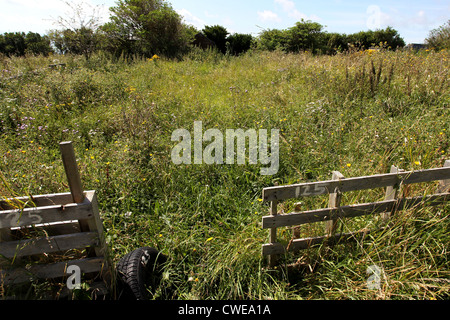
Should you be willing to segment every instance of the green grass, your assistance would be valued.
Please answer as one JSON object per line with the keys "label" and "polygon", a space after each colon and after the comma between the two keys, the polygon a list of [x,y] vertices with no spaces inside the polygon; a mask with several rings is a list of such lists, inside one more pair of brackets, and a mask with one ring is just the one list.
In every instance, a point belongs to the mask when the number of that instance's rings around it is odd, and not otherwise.
{"label": "green grass", "polygon": [[[284,264],[274,270],[267,269],[267,262],[261,255],[261,245],[268,241],[268,231],[261,228],[261,216],[268,214],[268,206],[260,201],[262,188],[274,185],[330,179],[332,170],[338,170],[346,177],[386,173],[392,164],[407,170],[440,167],[450,156],[449,142],[450,124],[448,76],[450,52],[355,52],[331,56],[254,52],[238,57],[224,57],[213,53],[193,52],[181,62],[163,60],[113,61],[99,54],[86,63],[82,57],[62,56],[1,59],[2,78],[0,86],[0,167],[6,183],[0,185],[1,195],[43,194],[68,191],[58,145],[60,141],[73,140],[85,190],[96,189],[108,243],[116,260],[137,247],[153,245],[169,257],[156,298],[173,299],[447,299],[450,283],[448,249],[449,237],[448,205],[434,208],[421,207],[394,216],[390,230],[371,234],[364,242],[312,249],[285,258],[286,263],[298,261],[302,269],[289,272]],[[175,165],[171,162],[172,132],[182,127],[193,133],[193,122],[202,120],[204,129],[280,129],[280,168],[275,176],[260,176],[259,165]],[[344,194],[343,204],[382,200],[383,190]],[[368,290],[366,269],[374,264],[382,268],[381,290]],[[358,218],[344,222],[342,229],[350,231],[373,224],[373,219]],[[305,209],[326,206],[326,197],[303,199]],[[323,225],[315,224],[301,228],[303,236],[323,234]],[[65,69],[45,70],[47,65],[56,62],[66,63]],[[279,229],[280,241],[289,241],[292,231]],[[432,186],[423,185],[410,193],[432,192]],[[5,79],[20,72],[25,74],[17,79]],[[280,206],[287,211],[293,203],[285,202]],[[42,68],[37,75],[28,72]]]}

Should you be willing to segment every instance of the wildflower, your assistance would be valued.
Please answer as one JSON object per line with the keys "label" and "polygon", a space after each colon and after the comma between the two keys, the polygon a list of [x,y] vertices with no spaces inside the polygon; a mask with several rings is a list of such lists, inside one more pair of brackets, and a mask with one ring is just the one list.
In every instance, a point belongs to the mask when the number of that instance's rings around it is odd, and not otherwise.
{"label": "wildflower", "polygon": [[257,201],[262,202],[263,200],[264,199],[259,199],[261,198],[257,199]]}
{"label": "wildflower", "polygon": [[350,169],[351,165],[350,163],[349,163],[347,163],[347,167],[349,167]]}
{"label": "wildflower", "polygon": [[417,165],[421,165],[421,163],[422,162],[418,161],[413,162]]}
{"label": "wildflower", "polygon": [[151,56],[153,57],[146,60],[150,61],[155,61],[160,59],[160,57],[159,56],[155,54],[156,55]]}
{"label": "wildflower", "polygon": [[213,237],[211,237],[207,239],[206,242],[209,242],[213,240]]}

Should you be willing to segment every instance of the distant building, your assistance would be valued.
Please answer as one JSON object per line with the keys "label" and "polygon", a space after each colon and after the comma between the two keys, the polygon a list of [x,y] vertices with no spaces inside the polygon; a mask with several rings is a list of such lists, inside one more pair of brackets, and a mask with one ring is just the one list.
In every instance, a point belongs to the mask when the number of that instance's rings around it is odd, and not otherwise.
{"label": "distant building", "polygon": [[206,37],[203,33],[199,33],[195,35],[195,40],[193,41],[193,45],[197,46],[203,49],[206,49],[215,47],[215,42]]}
{"label": "distant building", "polygon": [[419,50],[426,49],[429,47],[425,44],[412,43],[408,44],[405,48],[411,50],[417,51]]}

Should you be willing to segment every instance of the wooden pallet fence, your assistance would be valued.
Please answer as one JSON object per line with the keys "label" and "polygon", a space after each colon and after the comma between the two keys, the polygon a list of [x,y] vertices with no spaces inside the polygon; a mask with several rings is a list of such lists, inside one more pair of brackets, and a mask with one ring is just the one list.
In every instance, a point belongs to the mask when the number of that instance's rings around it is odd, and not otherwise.
{"label": "wooden pallet fence", "polygon": [[[332,180],[271,187],[263,189],[263,201],[270,201],[270,215],[262,217],[262,228],[270,230],[269,243],[262,245],[262,253],[269,257],[269,265],[274,266],[277,261],[278,255],[305,249],[325,241],[329,244],[367,234],[370,230],[340,234],[335,233],[339,219],[348,218],[372,214],[381,214],[382,219],[386,221],[390,218],[391,213],[400,210],[411,208],[420,204],[431,206],[442,204],[450,199],[450,160],[447,160],[442,168],[438,168],[416,171],[405,171],[392,165],[390,173],[369,176],[346,178],[339,172],[333,172]],[[293,198],[297,198],[322,195],[329,194],[329,204],[328,208],[277,215],[277,204],[281,201]],[[287,247],[277,241],[277,228],[293,226],[297,226],[317,222],[326,222],[326,235],[292,240]],[[349,205],[341,205],[342,192],[371,189],[375,188],[386,188],[385,200],[377,202]],[[439,186],[435,194],[406,198],[397,198],[399,186],[432,181],[439,181]]]}
{"label": "wooden pallet fence", "polygon": [[[108,291],[110,282],[111,272],[108,252],[103,234],[103,226],[100,218],[97,201],[96,191],[82,191],[81,184],[71,142],[60,144],[65,169],[71,191],[67,193],[40,195],[4,200],[0,202],[0,263],[0,285],[8,287],[39,279],[59,279],[67,278],[67,268],[72,265],[78,266],[82,274],[89,274],[102,284],[102,295]],[[29,204],[25,207],[17,209],[17,204]]]}

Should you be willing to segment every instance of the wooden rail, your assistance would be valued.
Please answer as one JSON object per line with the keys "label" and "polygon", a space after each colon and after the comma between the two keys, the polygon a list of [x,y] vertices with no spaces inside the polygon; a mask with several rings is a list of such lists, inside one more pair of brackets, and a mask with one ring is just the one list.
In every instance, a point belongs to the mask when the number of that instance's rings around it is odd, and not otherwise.
{"label": "wooden rail", "polygon": [[[286,252],[295,252],[326,241],[330,244],[349,237],[353,238],[359,234],[355,232],[343,234],[335,234],[338,219],[369,215],[381,214],[382,220],[389,220],[391,212],[411,208],[421,204],[432,206],[442,204],[450,199],[450,160],[447,160],[442,168],[406,172],[392,165],[391,173],[369,176],[346,178],[339,172],[333,172],[332,180],[283,186],[270,187],[263,189],[263,201],[271,201],[270,214],[262,218],[262,227],[270,230],[270,236],[269,243],[263,245],[262,250],[263,255],[269,255],[269,266],[275,266],[278,256]],[[277,242],[277,227],[297,226],[316,222],[326,222],[326,234],[322,236],[300,239],[293,239],[287,247]],[[322,195],[329,194],[329,207],[321,209],[278,215],[277,210],[277,205],[280,201],[288,199]],[[385,200],[377,202],[342,206],[340,202],[343,192],[362,190],[386,187]],[[436,194],[407,198],[397,198],[397,192],[401,185],[426,182],[439,181],[439,185]],[[362,234],[369,232],[369,230],[363,230]]]}

